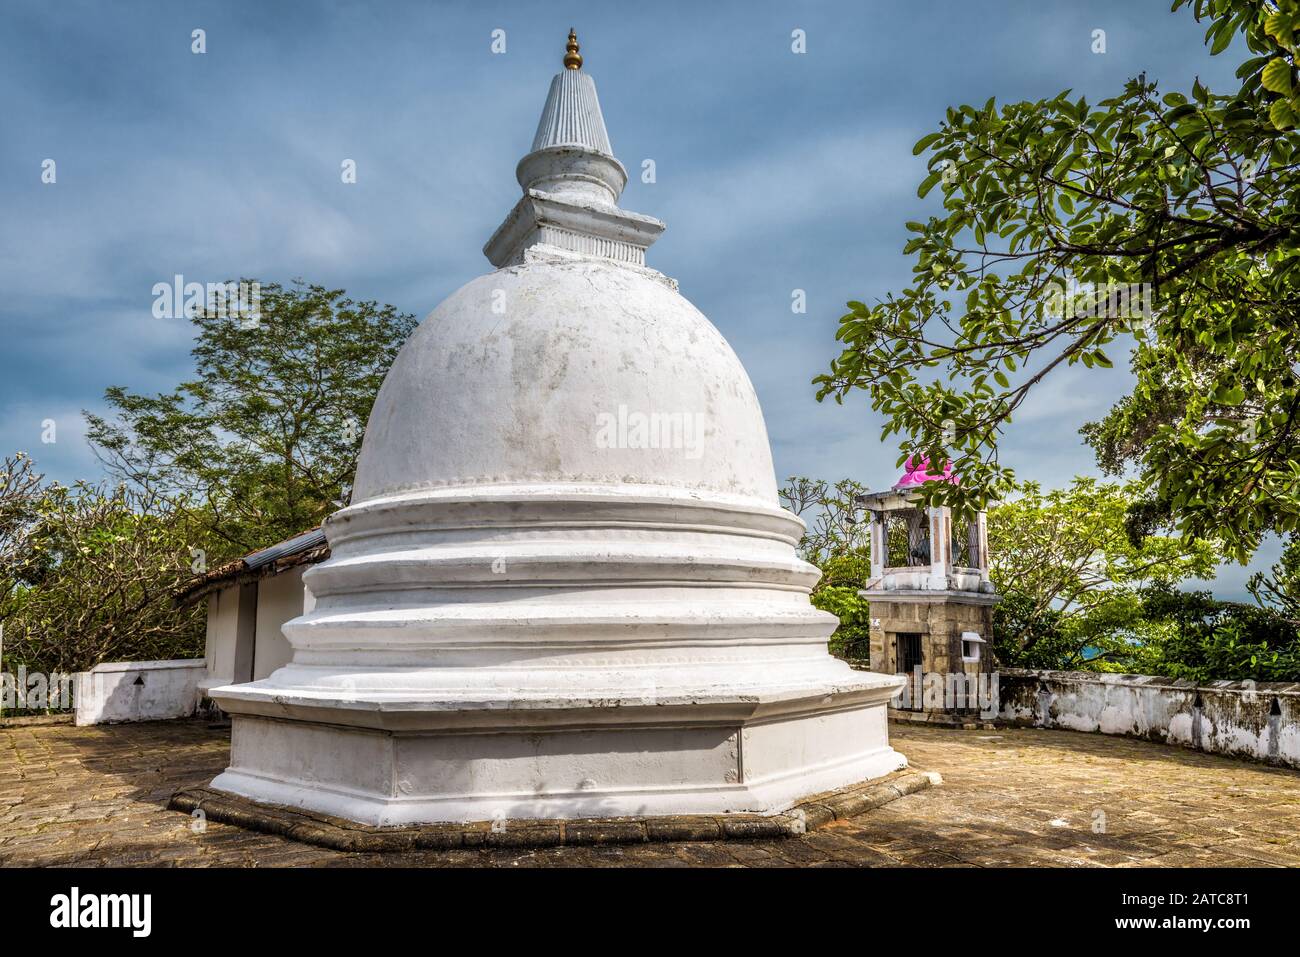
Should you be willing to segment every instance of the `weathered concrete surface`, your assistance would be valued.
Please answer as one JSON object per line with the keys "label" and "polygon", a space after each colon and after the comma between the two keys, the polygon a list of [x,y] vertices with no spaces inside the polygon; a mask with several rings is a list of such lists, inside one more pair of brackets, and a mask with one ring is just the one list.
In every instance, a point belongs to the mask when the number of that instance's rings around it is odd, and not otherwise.
{"label": "weathered concrete surface", "polygon": [[74,723],[75,716],[73,712],[59,712],[42,714],[11,716],[7,713],[0,713],[0,729],[42,725],[65,724]]}
{"label": "weathered concrete surface", "polygon": [[503,847],[573,846],[691,841],[782,839],[796,836],[838,820],[847,819],[933,785],[937,775],[901,770],[883,778],[813,796],[785,813],[770,815],[742,814],[610,818],[606,819],[483,821],[466,824],[438,824],[397,827],[374,827],[323,814],[256,802],[204,787],[184,787],[168,802],[171,809],[260,832],[286,836],[306,843],[337,850],[386,852],[485,846]]}
{"label": "weathered concrete surface", "polygon": [[890,730],[916,767],[942,773],[944,784],[797,838],[775,841],[716,842],[524,849],[467,848],[383,855],[334,851],[216,823],[195,834],[188,817],[165,807],[180,786],[204,784],[228,759],[227,736],[197,721],[82,728],[67,726],[11,728],[0,732],[0,863],[9,865],[318,866],[875,866],[1300,866],[1300,773],[1124,738],[1046,730],[967,731],[896,725]]}
{"label": "weathered concrete surface", "polygon": [[193,715],[199,700],[198,684],[206,674],[205,659],[170,660],[102,663],[89,671],[76,674],[74,688],[75,722],[79,725],[136,721],[152,721]]}
{"label": "weathered concrete surface", "polygon": [[1300,684],[1216,681],[1205,685],[1169,678],[1140,675],[1005,669],[1000,672],[1001,719],[1021,725],[1132,736],[1210,752],[1300,768]]}

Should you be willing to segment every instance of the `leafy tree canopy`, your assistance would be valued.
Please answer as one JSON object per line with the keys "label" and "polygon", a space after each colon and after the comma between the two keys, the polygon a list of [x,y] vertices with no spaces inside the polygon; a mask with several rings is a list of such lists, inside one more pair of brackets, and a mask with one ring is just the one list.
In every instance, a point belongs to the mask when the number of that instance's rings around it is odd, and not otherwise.
{"label": "leafy tree canopy", "polygon": [[995,610],[994,649],[1001,665],[1035,668],[1101,670],[1160,675],[1203,681],[1221,679],[1300,680],[1300,628],[1275,608],[1217,600],[1209,592],[1186,592],[1175,587],[1187,579],[1212,576],[1218,549],[1213,541],[1152,534],[1135,539],[1124,529],[1124,517],[1143,491],[1139,483],[1105,483],[1077,477],[1069,488],[1043,493],[1036,484],[1026,483],[1018,496],[993,507],[989,514],[991,576],[1003,599]]}
{"label": "leafy tree canopy", "polygon": [[1068,92],[1034,102],[959,106],[915,147],[930,158],[919,196],[940,189],[944,214],[908,224],[913,285],[871,306],[852,301],[837,333],[844,351],[817,381],[820,398],[842,399],[862,388],[900,443],[899,461],[918,449],[937,461],[951,460],[963,484],[929,483],[923,493],[965,511],[1002,497],[1015,485],[1014,471],[998,460],[998,440],[1035,386],[1064,366],[1110,367],[1122,349],[1131,349],[1134,390],[1084,432],[1104,467],[1134,466],[1144,479],[1143,495],[1131,511],[1130,528],[1139,534],[1172,522],[1186,537],[1219,538],[1230,555],[1245,561],[1266,531],[1295,532],[1300,526],[1300,229],[1300,90],[1295,71],[1300,0],[1174,0],[1208,25],[1206,41],[1217,56],[1239,36],[1250,54],[1238,68],[1239,89],[1217,93],[1196,81],[1190,90],[1161,92],[1154,80],[1139,75],[1114,96],[1093,104]]}
{"label": "leafy tree canopy", "polygon": [[1300,625],[1300,538],[1292,537],[1287,544],[1278,562],[1267,572],[1257,572],[1249,581],[1248,588],[1255,599],[1263,606],[1273,609],[1296,625]]}
{"label": "leafy tree canopy", "polygon": [[0,465],[0,620],[4,626],[4,660],[10,672],[19,664],[43,673],[84,671],[105,660],[147,660],[196,656],[203,652],[203,619],[201,607],[177,608],[173,600],[176,588],[193,575],[194,542],[201,533],[191,527],[187,510],[171,508],[146,492],[122,484],[114,487],[47,483],[33,470],[30,459],[19,453]]}
{"label": "leafy tree canopy", "polygon": [[1037,483],[1023,483],[1016,496],[994,506],[988,516],[990,575],[1003,601],[995,609],[995,650],[1002,664],[1042,668],[1077,668],[1091,661],[1094,668],[1117,656],[1127,657],[1133,644],[1150,638],[1142,617],[1141,596],[1148,588],[1170,588],[1188,578],[1209,578],[1215,573],[1216,547],[1214,542],[1153,534],[1134,540],[1124,529],[1125,514],[1142,492],[1138,483],[1108,483],[1079,476],[1067,488],[1044,492]]}
{"label": "leafy tree canopy", "polygon": [[[1138,484],[1103,483],[1091,478],[1077,477],[1068,488],[1043,492],[1037,483],[1023,483],[1017,496],[994,506],[988,516],[990,576],[1000,594],[1026,598],[1018,612],[1025,622],[1081,612],[1093,612],[1101,604],[1113,604],[1120,596],[1151,585],[1170,586],[1187,578],[1211,578],[1216,564],[1215,543],[1203,540],[1187,541],[1175,536],[1147,535],[1136,543],[1125,533],[1124,518],[1128,507],[1141,494]],[[1027,627],[1002,639],[1030,648],[1042,633]]]}
{"label": "leafy tree canopy", "polygon": [[825,481],[800,477],[790,477],[778,493],[784,506],[805,522],[806,531],[799,544],[799,553],[806,561],[823,567],[830,557],[856,553],[869,546],[868,527],[861,519],[857,497],[870,491],[867,487],[850,479],[843,479],[831,485]]}
{"label": "leafy tree canopy", "polygon": [[848,658],[868,659],[870,631],[869,602],[858,594],[870,575],[868,524],[862,522],[857,497],[869,491],[867,487],[851,479],[843,479],[833,484],[823,480],[796,476],[788,478],[779,493],[782,503],[805,522],[806,531],[799,545],[799,556],[822,569],[823,575],[809,597],[814,606],[837,616],[841,621],[828,643],[831,653]]}
{"label": "leafy tree canopy", "polygon": [[230,555],[266,546],[316,525],[345,502],[350,490],[365,424],[384,375],[415,324],[415,318],[374,302],[353,302],[341,291],[297,282],[288,288],[262,284],[260,315],[251,323],[210,307],[196,314],[195,376],[170,392],[151,396],[135,394],[118,385],[107,390],[106,398],[117,414],[110,420],[87,412],[88,437],[111,474],[197,515]]}
{"label": "leafy tree canopy", "polygon": [[1111,668],[1138,673],[1165,675],[1203,683],[1214,680],[1300,681],[1300,637],[1294,624],[1270,608],[1218,600],[1206,592],[1187,592],[1155,587],[1143,591],[1135,619],[1143,625],[1147,641],[1129,645],[1113,657]]}

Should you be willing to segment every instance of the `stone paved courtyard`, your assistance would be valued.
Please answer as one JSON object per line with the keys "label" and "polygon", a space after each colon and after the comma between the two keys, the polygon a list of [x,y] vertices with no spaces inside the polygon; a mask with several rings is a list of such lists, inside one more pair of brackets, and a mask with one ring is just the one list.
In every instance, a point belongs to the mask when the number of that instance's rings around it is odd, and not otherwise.
{"label": "stone paved courtyard", "polygon": [[810,834],[782,841],[530,849],[482,849],[379,855],[331,851],[210,822],[203,834],[192,833],[188,816],[165,809],[168,798],[179,786],[205,783],[226,765],[229,734],[197,721],[78,728],[66,725],[0,729],[0,862],[6,865],[437,866],[717,866],[1300,866],[1300,774],[1139,741],[1061,731],[1025,730],[957,731],[893,724],[890,737],[916,768],[941,772],[944,784]]}

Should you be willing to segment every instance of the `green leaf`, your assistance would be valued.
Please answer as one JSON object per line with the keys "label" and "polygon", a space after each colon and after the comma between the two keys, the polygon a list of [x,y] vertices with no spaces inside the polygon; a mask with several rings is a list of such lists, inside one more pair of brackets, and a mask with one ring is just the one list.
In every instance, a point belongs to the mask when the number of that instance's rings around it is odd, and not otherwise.
{"label": "green leaf", "polygon": [[1214,29],[1214,40],[1211,50],[1211,55],[1218,55],[1229,46],[1235,34],[1231,18],[1226,18]]}
{"label": "green leaf", "polygon": [[1292,68],[1288,61],[1280,57],[1272,59],[1264,68],[1261,75],[1261,84],[1269,91],[1284,95],[1290,94],[1292,90]]}
{"label": "green leaf", "polygon": [[1279,11],[1268,14],[1264,19],[1263,27],[1265,32],[1276,40],[1281,45],[1289,48],[1291,44],[1291,36],[1293,29],[1291,14],[1284,12]]}
{"label": "green leaf", "polygon": [[1290,129],[1296,125],[1297,117],[1291,105],[1287,100],[1279,99],[1272,104],[1269,109],[1269,118],[1275,128],[1282,130]]}
{"label": "green leaf", "polygon": [[942,134],[938,132],[934,132],[923,137],[913,146],[913,155],[919,155],[932,144],[941,138]]}
{"label": "green leaf", "polygon": [[1241,404],[1245,398],[1245,391],[1239,386],[1233,385],[1224,389],[1222,385],[1215,393],[1215,400],[1225,405],[1236,406]]}

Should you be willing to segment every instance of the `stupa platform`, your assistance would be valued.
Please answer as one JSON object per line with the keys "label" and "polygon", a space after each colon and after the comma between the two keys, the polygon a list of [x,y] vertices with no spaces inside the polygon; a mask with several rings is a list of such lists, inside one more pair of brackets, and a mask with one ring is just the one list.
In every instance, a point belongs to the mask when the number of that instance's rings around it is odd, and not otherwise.
{"label": "stupa platform", "polygon": [[810,796],[788,811],[773,815],[747,813],[575,819],[571,820],[501,820],[377,828],[334,816],[242,798],[206,787],[181,788],[170,800],[168,808],[190,814],[200,813],[205,819],[339,851],[392,853],[463,848],[517,848],[628,845],[654,843],[792,839],[837,821],[849,819],[940,783],[938,773],[903,770],[859,785]]}
{"label": "stupa platform", "polygon": [[[635,696],[492,693],[485,688],[473,697],[427,694],[296,690],[260,682],[223,689],[223,705],[239,710],[233,729],[231,766],[212,782],[212,788],[241,797],[338,816],[379,827],[457,821],[780,812],[812,794],[857,784],[905,768],[906,759],[888,745],[885,704],[902,683],[897,677],[854,672],[843,684],[814,683],[721,691],[670,689]],[[309,670],[290,666],[280,682]],[[415,671],[411,678],[429,678],[429,671]]]}

